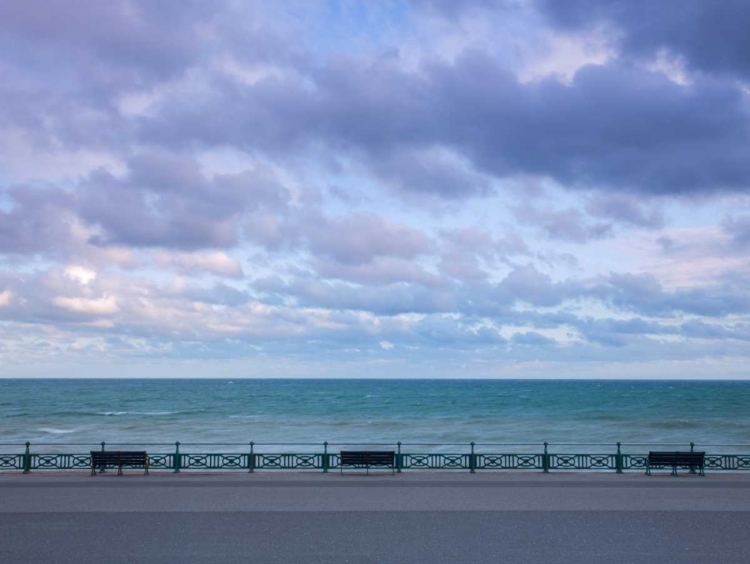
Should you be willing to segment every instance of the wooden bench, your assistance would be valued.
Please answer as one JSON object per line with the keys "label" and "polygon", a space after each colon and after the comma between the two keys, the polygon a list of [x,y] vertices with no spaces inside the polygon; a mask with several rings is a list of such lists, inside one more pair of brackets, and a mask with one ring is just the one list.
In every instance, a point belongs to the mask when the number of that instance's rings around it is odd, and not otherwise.
{"label": "wooden bench", "polygon": [[366,468],[368,475],[370,467],[390,467],[395,473],[395,451],[340,451],[340,468],[342,473],[345,466],[349,467]]}
{"label": "wooden bench", "polygon": [[146,451],[90,451],[92,468],[91,475],[96,475],[96,468],[118,467],[118,475],[123,475],[122,466],[135,467],[144,467],[145,474],[149,474],[149,459]]}
{"label": "wooden bench", "polygon": [[672,475],[677,476],[677,466],[683,467],[700,468],[700,476],[705,476],[704,470],[705,452],[655,451],[651,451],[648,456],[646,474],[651,476],[651,467],[672,467]]}

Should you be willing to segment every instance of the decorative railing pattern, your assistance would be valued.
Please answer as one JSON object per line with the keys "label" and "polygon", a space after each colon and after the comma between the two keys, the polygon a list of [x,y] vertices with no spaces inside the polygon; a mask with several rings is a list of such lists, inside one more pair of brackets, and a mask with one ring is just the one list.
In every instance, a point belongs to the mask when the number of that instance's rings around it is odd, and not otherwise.
{"label": "decorative railing pattern", "polygon": [[[470,443],[464,446],[465,452],[459,452],[461,445],[396,443],[387,445],[317,444],[282,445],[250,442],[246,445],[231,445],[183,444],[173,443],[173,452],[158,452],[172,443],[137,445],[139,450],[149,450],[150,469],[177,472],[185,470],[232,470],[248,472],[278,470],[314,470],[326,472],[340,468],[340,458],[337,451],[343,449],[391,449],[396,451],[396,470],[400,472],[410,470],[452,470],[456,471],[511,470],[563,471],[646,471],[648,450],[687,450],[687,445],[599,444],[488,444]],[[133,450],[133,445],[121,445],[39,444],[34,446],[33,453],[31,443],[19,444],[0,444],[0,451],[15,447],[23,448],[24,452],[0,453],[0,470],[11,471],[20,469],[24,472],[48,470],[90,470],[91,458],[89,452],[70,452],[66,453],[44,452],[45,448],[70,446],[85,447],[79,450]],[[705,460],[705,471],[750,471],[750,454],[735,454],[707,453]],[[191,448],[220,447],[230,446],[243,452],[204,452],[189,452]],[[611,452],[549,452],[572,447]],[[750,448],[750,445],[714,445],[736,451],[740,448]],[[530,452],[498,452],[506,447],[512,447]],[[309,452],[293,452],[290,447],[302,447]],[[704,445],[697,450],[707,450],[712,445]],[[696,444],[690,443],[689,450],[695,450]],[[624,449],[641,451],[637,453],[625,452]],[[274,452],[280,447],[284,448],[284,452]]]}

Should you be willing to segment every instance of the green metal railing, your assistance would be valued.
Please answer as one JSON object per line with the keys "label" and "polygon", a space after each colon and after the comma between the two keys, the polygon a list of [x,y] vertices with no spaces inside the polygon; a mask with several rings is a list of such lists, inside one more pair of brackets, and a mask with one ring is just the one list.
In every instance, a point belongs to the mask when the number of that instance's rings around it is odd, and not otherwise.
{"label": "green metal railing", "polygon": [[[484,470],[573,471],[577,470],[625,472],[630,471],[645,471],[649,450],[706,450],[705,469],[711,471],[750,471],[750,454],[737,454],[738,449],[750,449],[750,445],[738,444],[699,445],[693,444],[599,443],[401,443],[218,443],[34,443],[0,443],[0,451],[18,450],[0,454],[0,471],[75,470],[91,470],[90,450],[147,450],[151,469],[178,472],[185,470],[235,470],[249,472],[272,470],[314,470],[326,472],[340,468],[339,450],[358,449],[395,450],[396,471],[419,470],[449,470],[474,472]],[[76,446],[77,452],[54,452]],[[724,453],[713,448],[731,450]]]}

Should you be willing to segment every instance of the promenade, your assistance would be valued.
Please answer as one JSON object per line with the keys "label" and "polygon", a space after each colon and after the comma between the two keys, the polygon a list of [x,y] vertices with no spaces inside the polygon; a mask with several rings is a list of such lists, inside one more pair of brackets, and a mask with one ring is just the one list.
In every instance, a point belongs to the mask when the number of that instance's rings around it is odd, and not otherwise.
{"label": "promenade", "polygon": [[126,476],[71,474],[0,475],[0,563],[78,563],[82,561],[182,563],[300,562],[405,563],[505,562],[510,563],[632,563],[650,561],[665,563],[747,563],[750,559],[750,476],[733,474],[670,477],[668,470],[650,478],[641,475],[504,473],[468,474],[463,473],[357,474],[278,473],[268,474],[151,474],[126,469]]}

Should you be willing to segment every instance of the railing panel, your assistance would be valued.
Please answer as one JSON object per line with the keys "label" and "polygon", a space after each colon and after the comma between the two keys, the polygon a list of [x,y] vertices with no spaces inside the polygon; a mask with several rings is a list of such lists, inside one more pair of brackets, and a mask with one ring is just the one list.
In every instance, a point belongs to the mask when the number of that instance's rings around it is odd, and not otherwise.
{"label": "railing panel", "polygon": [[470,454],[446,454],[442,453],[438,454],[404,453],[400,456],[402,461],[401,469],[469,469]]}
{"label": "railing panel", "polygon": [[566,470],[616,470],[616,458],[614,454],[568,454],[554,453],[548,455],[549,461],[549,469]]}
{"label": "railing panel", "polygon": [[707,454],[705,458],[705,469],[709,470],[730,470],[737,471],[746,470],[750,471],[750,455],[721,455],[723,454],[711,455]]}
{"label": "railing panel", "polygon": [[623,464],[623,470],[629,470],[634,469],[641,470],[645,471],[647,467],[648,455],[640,455],[622,454]]}
{"label": "railing panel", "polygon": [[20,454],[0,454],[0,469],[23,469],[23,461],[24,455]]}
{"label": "railing panel", "polygon": [[31,461],[30,465],[30,469],[35,470],[62,470],[91,469],[91,458],[90,454],[30,454]]}
{"label": "railing panel", "polygon": [[255,454],[255,469],[276,469],[280,470],[293,469],[323,469],[322,455],[313,453],[306,454],[283,453],[285,454]]}
{"label": "railing panel", "polygon": [[542,469],[543,465],[542,454],[489,454],[481,453],[475,455],[477,470],[482,469]]}
{"label": "railing panel", "polygon": [[249,469],[248,454],[193,453],[181,453],[181,469],[203,469],[207,470],[214,469]]}
{"label": "railing panel", "polygon": [[156,454],[148,453],[149,461],[149,470],[169,469],[173,469],[174,465],[174,455],[170,453],[171,454]]}

